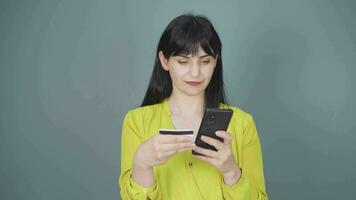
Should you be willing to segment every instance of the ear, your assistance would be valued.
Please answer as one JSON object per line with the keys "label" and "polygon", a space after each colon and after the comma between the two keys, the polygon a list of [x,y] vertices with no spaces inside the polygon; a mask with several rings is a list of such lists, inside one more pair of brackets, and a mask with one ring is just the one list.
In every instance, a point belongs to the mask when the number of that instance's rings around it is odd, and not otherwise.
{"label": "ear", "polygon": [[214,70],[217,64],[218,58],[218,55],[214,60],[215,64],[214,65]]}
{"label": "ear", "polygon": [[164,70],[169,71],[168,61],[164,56],[162,51],[159,51],[159,56],[158,54],[160,61],[161,65]]}

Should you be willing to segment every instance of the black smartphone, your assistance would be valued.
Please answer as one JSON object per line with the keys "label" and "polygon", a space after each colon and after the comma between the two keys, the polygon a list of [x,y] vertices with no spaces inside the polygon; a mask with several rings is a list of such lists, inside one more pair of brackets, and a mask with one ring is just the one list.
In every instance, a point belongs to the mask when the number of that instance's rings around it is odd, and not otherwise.
{"label": "black smartphone", "polygon": [[[223,142],[223,138],[219,137],[214,133],[219,130],[224,131],[226,131],[230,122],[233,112],[231,109],[208,108],[207,108],[204,113],[200,127],[195,140],[195,144],[200,147],[217,151],[215,147],[210,145],[206,143],[201,140],[201,136],[204,135],[217,139],[222,142]],[[193,150],[192,149],[192,154],[195,155],[201,155],[201,154]]]}

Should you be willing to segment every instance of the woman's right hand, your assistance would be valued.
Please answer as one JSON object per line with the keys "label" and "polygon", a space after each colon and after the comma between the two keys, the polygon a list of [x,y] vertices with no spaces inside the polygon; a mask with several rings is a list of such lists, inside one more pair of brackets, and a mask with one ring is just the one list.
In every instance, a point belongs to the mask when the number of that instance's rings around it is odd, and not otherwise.
{"label": "woman's right hand", "polygon": [[152,168],[153,166],[160,165],[164,163],[171,157],[176,153],[192,149],[195,145],[194,146],[193,135],[170,135],[156,134],[156,135],[147,140],[139,146],[135,154],[134,163],[139,165],[143,168]]}
{"label": "woman's right hand", "polygon": [[159,165],[164,163],[171,157],[175,154],[183,151],[192,149],[194,147],[193,136],[191,135],[168,135],[158,134],[143,142],[138,148],[136,152],[134,157],[133,166],[132,177],[135,181],[143,186],[148,187],[154,183],[155,179],[153,170],[153,166]]}

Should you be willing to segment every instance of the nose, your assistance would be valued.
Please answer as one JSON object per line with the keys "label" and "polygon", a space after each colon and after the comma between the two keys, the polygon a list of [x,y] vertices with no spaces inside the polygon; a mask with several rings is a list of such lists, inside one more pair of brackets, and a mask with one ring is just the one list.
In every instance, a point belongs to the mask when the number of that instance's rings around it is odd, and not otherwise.
{"label": "nose", "polygon": [[191,67],[190,73],[192,77],[199,77],[200,73],[200,69],[199,64],[195,63],[193,63],[193,65]]}

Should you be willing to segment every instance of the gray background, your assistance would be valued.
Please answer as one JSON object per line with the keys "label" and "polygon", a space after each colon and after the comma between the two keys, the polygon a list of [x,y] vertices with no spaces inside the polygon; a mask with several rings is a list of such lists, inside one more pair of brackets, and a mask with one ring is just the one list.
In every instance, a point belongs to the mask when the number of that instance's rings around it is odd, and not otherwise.
{"label": "gray background", "polygon": [[122,119],[126,111],[139,105],[142,100],[153,65],[156,46],[161,33],[171,19],[185,12],[204,14],[211,19],[223,42],[223,59],[226,88],[230,103],[239,106],[252,114],[255,118],[262,144],[267,191],[272,200],[323,199],[350,199],[355,196],[356,178],[355,111],[356,15],[356,2],[351,0],[306,0],[190,1],[142,1],[92,0],[62,1],[33,0],[29,1],[1,0],[0,6],[0,199],[44,199],[120,199],[117,180],[120,168],[120,134]]}

